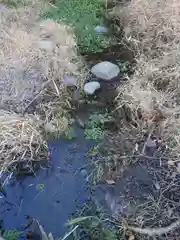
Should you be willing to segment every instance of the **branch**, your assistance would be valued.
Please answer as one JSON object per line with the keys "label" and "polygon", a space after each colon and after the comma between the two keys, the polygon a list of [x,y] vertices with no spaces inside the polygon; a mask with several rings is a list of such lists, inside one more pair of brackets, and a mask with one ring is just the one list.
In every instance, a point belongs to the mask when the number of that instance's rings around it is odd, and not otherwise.
{"label": "branch", "polygon": [[171,231],[172,231],[178,227],[180,226],[180,220],[178,220],[176,221],[170,225],[166,227],[156,228],[146,228],[132,227],[128,227],[128,229],[134,231],[134,232],[146,235],[153,236],[157,235],[159,236],[165,234],[166,234]]}

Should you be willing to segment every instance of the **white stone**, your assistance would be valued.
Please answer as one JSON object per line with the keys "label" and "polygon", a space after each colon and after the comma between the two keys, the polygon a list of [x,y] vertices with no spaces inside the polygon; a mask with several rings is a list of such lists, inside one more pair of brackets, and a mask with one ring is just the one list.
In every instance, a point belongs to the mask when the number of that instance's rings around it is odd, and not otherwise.
{"label": "white stone", "polygon": [[95,81],[91,81],[93,82],[89,82],[84,85],[84,92],[89,95],[93,95],[94,94],[96,90],[100,88],[100,83]]}
{"label": "white stone", "polygon": [[51,50],[53,50],[53,45],[52,41],[46,40],[42,40],[38,42],[38,45],[40,49]]}
{"label": "white stone", "polygon": [[95,76],[104,80],[110,80],[118,76],[118,75],[120,71],[119,67],[116,65],[110,62],[106,61],[99,63],[92,67],[91,71]]}

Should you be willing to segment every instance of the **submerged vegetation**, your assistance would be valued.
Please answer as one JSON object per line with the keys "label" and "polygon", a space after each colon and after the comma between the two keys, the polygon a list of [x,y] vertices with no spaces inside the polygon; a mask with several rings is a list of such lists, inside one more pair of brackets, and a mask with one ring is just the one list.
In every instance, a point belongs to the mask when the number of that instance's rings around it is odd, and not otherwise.
{"label": "submerged vegetation", "polygon": [[2,236],[4,240],[15,240],[19,239],[20,235],[21,237],[22,232],[15,231],[11,230],[7,230],[3,232]]}

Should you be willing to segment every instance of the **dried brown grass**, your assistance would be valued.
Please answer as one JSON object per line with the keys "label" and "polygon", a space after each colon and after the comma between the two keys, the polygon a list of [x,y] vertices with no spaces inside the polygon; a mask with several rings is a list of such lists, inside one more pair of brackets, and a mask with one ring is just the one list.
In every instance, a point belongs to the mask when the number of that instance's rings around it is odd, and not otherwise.
{"label": "dried brown grass", "polygon": [[47,146],[42,133],[41,122],[39,118],[31,115],[25,117],[21,117],[17,114],[8,111],[0,110],[0,143],[1,141],[0,148],[0,166],[6,169],[13,163],[21,161],[41,160],[39,158],[47,155]]}
{"label": "dried brown grass", "polygon": [[0,43],[1,47],[0,58],[0,78],[1,106],[11,106],[11,110],[15,110],[18,112],[22,112],[28,103],[44,88],[49,87],[53,93],[61,98],[65,91],[65,87],[61,82],[62,78],[66,75],[78,76],[79,83],[82,80],[79,72],[80,61],[77,60],[77,56],[75,48],[76,42],[73,34],[69,28],[65,25],[56,23],[51,20],[47,20],[40,22],[38,21],[38,16],[33,12],[34,8],[28,7],[23,9],[13,10],[9,10],[1,18],[1,28]]}
{"label": "dried brown grass", "polygon": [[[41,20],[39,13],[47,6],[38,1],[32,1],[30,5],[15,9],[6,7],[0,13],[0,92],[0,154],[0,165],[8,166],[12,163],[22,159],[35,160],[40,160],[41,151],[46,145],[44,142],[43,126],[53,119],[64,131],[64,122],[67,126],[64,115],[64,107],[68,106],[71,95],[63,81],[64,76],[73,76],[77,81],[77,88],[82,84],[84,74],[82,68],[82,60],[77,56],[76,47],[76,41],[72,29],[66,25],[55,22],[51,20]],[[38,120],[31,114],[35,113],[39,115]],[[30,114],[22,116],[26,112]]]}
{"label": "dried brown grass", "polygon": [[180,107],[179,103],[180,75],[180,57],[179,53],[180,45],[179,39],[180,35],[180,4],[178,0],[146,0],[133,0],[121,7],[117,6],[110,12],[110,16],[116,19],[124,30],[124,36],[123,41],[131,44],[136,56],[136,64],[133,75],[132,75],[127,84],[119,88],[119,95],[117,99],[119,104],[119,109],[126,108],[133,124],[138,125],[142,131],[146,130],[148,133],[153,125],[157,135],[163,139],[166,144],[170,147],[173,141],[174,148],[173,152],[179,155],[179,151],[177,152],[179,145],[179,113]]}
{"label": "dried brown grass", "polygon": [[[150,170],[153,177],[159,179],[160,185],[159,193],[158,197],[140,206],[141,210],[139,213],[137,205],[137,216],[127,220],[130,224],[135,225],[143,229],[137,237],[137,239],[151,239],[151,234],[154,228],[165,227],[167,232],[173,221],[178,219],[179,213],[179,209],[176,203],[178,189],[179,175],[180,137],[179,131],[180,129],[180,93],[180,57],[179,53],[180,45],[180,2],[177,0],[133,0],[121,7],[117,7],[110,11],[110,15],[124,30],[124,35],[123,42],[131,45],[136,57],[136,63],[134,67],[134,73],[124,85],[119,87],[119,94],[117,98],[118,107],[116,108],[120,111],[121,121],[126,122],[132,127],[136,129],[133,136],[129,135],[129,131],[125,131],[124,136],[125,139],[132,138],[137,140],[136,144],[133,142],[130,148],[138,150],[132,156],[138,161],[146,166],[150,166]],[[153,157],[147,156],[144,150],[148,139],[152,138],[160,142],[153,150]],[[166,233],[166,236],[161,233],[158,239],[170,239]],[[177,230],[170,234],[176,239],[175,235],[179,235],[179,225]],[[172,206],[174,211],[171,216],[166,213]],[[150,234],[146,233],[143,237],[144,228],[150,230]],[[137,219],[143,219],[143,222],[137,222]],[[128,160],[130,151],[126,152]]]}
{"label": "dried brown grass", "polygon": [[131,41],[138,52],[143,53],[147,52],[147,56],[153,56],[151,55],[162,53],[168,49],[171,50],[171,46],[175,43],[179,43],[180,23],[179,17],[180,11],[180,4],[178,0],[146,0],[148,1],[140,0],[132,0],[123,7],[117,6],[109,12],[110,16],[117,19],[124,30],[126,40]]}

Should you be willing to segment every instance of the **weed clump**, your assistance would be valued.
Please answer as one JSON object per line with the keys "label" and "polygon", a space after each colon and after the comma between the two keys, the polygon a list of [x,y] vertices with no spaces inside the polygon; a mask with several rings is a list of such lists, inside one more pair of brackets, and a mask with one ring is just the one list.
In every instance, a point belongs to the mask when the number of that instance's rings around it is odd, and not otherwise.
{"label": "weed clump", "polygon": [[100,1],[92,0],[94,1],[86,0],[70,0],[68,1],[65,0],[61,1],[55,1],[55,5],[50,11],[45,14],[46,18],[50,18],[54,19],[58,21],[63,21],[73,27],[75,32],[80,49],[83,53],[92,52],[100,52],[104,48],[109,46],[113,43],[111,38],[103,34],[99,34],[93,29],[98,25],[104,25],[102,14],[103,10],[103,5]]}
{"label": "weed clump", "polygon": [[6,169],[13,163],[24,160],[25,161],[38,161],[40,157],[47,157],[47,145],[45,141],[42,133],[41,122],[37,117],[30,115],[25,116],[27,117],[21,117],[17,114],[12,112],[8,112],[0,109],[0,143],[1,141],[0,148],[0,165],[2,166],[1,170]]}

